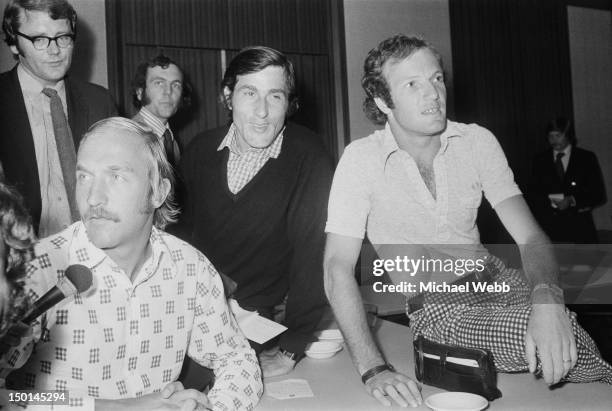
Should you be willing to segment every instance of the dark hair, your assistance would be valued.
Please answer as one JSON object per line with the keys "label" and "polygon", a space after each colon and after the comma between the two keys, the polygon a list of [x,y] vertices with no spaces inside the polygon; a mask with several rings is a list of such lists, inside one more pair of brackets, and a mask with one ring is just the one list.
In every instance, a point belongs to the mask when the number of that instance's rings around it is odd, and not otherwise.
{"label": "dark hair", "polygon": [[24,205],[21,195],[13,188],[0,181],[0,241],[3,241],[7,247],[6,273],[0,273],[0,275],[5,275],[8,280],[13,284],[25,276],[25,264],[33,258],[33,247],[35,240],[35,236],[30,217]]}
{"label": "dark hair", "polygon": [[[231,60],[225,72],[221,85],[221,89],[220,100],[228,110],[231,110],[230,100],[236,84],[238,76],[259,72],[270,66],[277,66],[283,68],[285,75],[286,85],[289,92],[288,100],[289,104],[286,116],[290,116],[297,111],[299,105],[297,96],[296,85],[295,72],[293,64],[283,53],[275,49],[263,46],[252,46],[243,49]],[[230,90],[230,96],[226,98],[224,91],[225,86]]]}
{"label": "dark hair", "polygon": [[550,132],[559,132],[565,135],[571,145],[576,145],[576,138],[574,128],[572,121],[565,117],[560,116],[548,122],[546,128],[546,138]]}
{"label": "dark hair", "polygon": [[375,124],[384,124],[387,120],[387,116],[377,106],[374,99],[377,97],[382,99],[386,103],[389,108],[394,108],[394,104],[392,100],[389,86],[383,74],[383,70],[386,63],[391,63],[402,60],[410,56],[415,52],[421,49],[429,49],[434,55],[443,70],[443,65],[441,56],[430,44],[420,37],[410,37],[402,34],[398,34],[383,41],[375,48],[369,51],[364,63],[364,73],[361,84],[366,94],[365,100],[363,104],[363,109],[367,117]]}
{"label": "dark hair", "polygon": [[12,46],[17,44],[17,40],[15,32],[19,31],[21,22],[20,15],[23,10],[30,11],[35,11],[46,12],[53,20],[64,19],[69,20],[72,32],[76,35],[76,28],[77,14],[73,7],[65,0],[10,0],[5,8],[2,27],[5,34],[5,41],[8,46]]}
{"label": "dark hair", "polygon": [[132,89],[132,100],[135,107],[139,109],[144,105],[142,101],[138,99],[137,93],[140,88],[145,96],[147,72],[149,68],[153,68],[158,66],[164,69],[168,68],[171,65],[175,65],[181,72],[183,76],[183,87],[181,101],[179,105],[179,109],[186,109],[190,107],[192,102],[192,87],[184,71],[175,61],[168,57],[160,54],[160,55],[141,63],[138,65],[131,85]]}

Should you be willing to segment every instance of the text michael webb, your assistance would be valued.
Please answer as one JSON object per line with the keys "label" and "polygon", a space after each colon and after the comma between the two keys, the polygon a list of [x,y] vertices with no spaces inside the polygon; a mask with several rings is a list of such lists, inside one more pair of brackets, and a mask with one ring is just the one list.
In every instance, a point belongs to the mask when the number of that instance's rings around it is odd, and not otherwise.
{"label": "text michael webb", "polygon": [[385,284],[381,282],[376,282],[372,285],[374,292],[381,293],[421,293],[425,292],[436,293],[455,293],[478,292],[497,293],[510,291],[510,286],[504,282],[496,283],[491,283],[475,281],[470,281],[460,284],[455,284],[448,282],[438,282],[434,281],[420,282],[411,282],[403,281],[396,284]]}

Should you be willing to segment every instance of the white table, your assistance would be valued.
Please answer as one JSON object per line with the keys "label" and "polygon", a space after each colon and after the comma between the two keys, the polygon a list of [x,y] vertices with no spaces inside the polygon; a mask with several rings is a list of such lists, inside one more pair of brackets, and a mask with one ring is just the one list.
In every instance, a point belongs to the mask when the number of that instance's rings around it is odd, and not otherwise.
{"label": "white table", "polygon": [[[334,357],[324,360],[303,359],[292,373],[285,376],[267,379],[266,382],[281,381],[285,379],[299,378],[308,380],[315,397],[285,400],[277,400],[264,395],[257,409],[264,410],[322,410],[326,411],[345,410],[402,409],[398,407],[392,408],[383,407],[375,399],[368,396],[345,348]],[[498,374],[498,386],[503,393],[503,397],[491,403],[489,410],[607,410],[612,409],[612,387],[600,383],[584,384],[567,384],[559,389],[549,390],[544,382],[536,379],[530,374]],[[386,358],[400,371],[414,378],[414,368],[411,333],[407,327],[382,320],[376,334]],[[432,387],[423,386],[423,397],[443,391]],[[417,409],[426,410],[427,406],[423,405]]]}

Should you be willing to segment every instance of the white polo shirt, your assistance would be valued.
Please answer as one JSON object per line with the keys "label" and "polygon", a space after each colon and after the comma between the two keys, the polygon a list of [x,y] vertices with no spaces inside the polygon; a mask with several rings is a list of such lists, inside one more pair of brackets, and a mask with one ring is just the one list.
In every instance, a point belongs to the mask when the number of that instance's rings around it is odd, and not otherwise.
{"label": "white polo shirt", "polygon": [[480,244],[479,232],[476,223],[477,212],[483,193],[493,207],[507,198],[521,194],[499,143],[491,132],[475,124],[468,125],[450,121],[441,136],[441,146],[433,162],[437,195],[435,200],[423,181],[415,161],[409,154],[398,147],[389,126],[347,146],[336,170],[330,195],[326,232],[361,238],[366,234],[373,244]]}

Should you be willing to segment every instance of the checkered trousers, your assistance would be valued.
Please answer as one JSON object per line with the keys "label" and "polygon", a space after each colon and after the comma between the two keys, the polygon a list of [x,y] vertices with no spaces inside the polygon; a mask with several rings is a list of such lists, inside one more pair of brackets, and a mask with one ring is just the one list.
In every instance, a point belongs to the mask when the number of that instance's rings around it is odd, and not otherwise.
{"label": "checkered trousers", "polygon": [[[525,358],[524,340],[531,311],[530,288],[522,272],[518,270],[505,267],[502,261],[491,255],[487,266],[495,282],[499,284],[505,283],[511,287],[509,292],[489,292],[433,293],[426,294],[422,309],[410,314],[410,324],[415,339],[420,335],[430,340],[441,343],[457,345],[469,348],[487,349],[492,353],[496,369],[501,372],[520,372],[528,370],[528,364]],[[594,342],[582,327],[577,323],[575,314],[567,310],[577,344],[578,359],[576,364],[563,380],[570,382],[586,382],[599,381],[612,384],[612,366],[603,360]],[[538,358],[538,372],[541,372],[541,364]]]}

